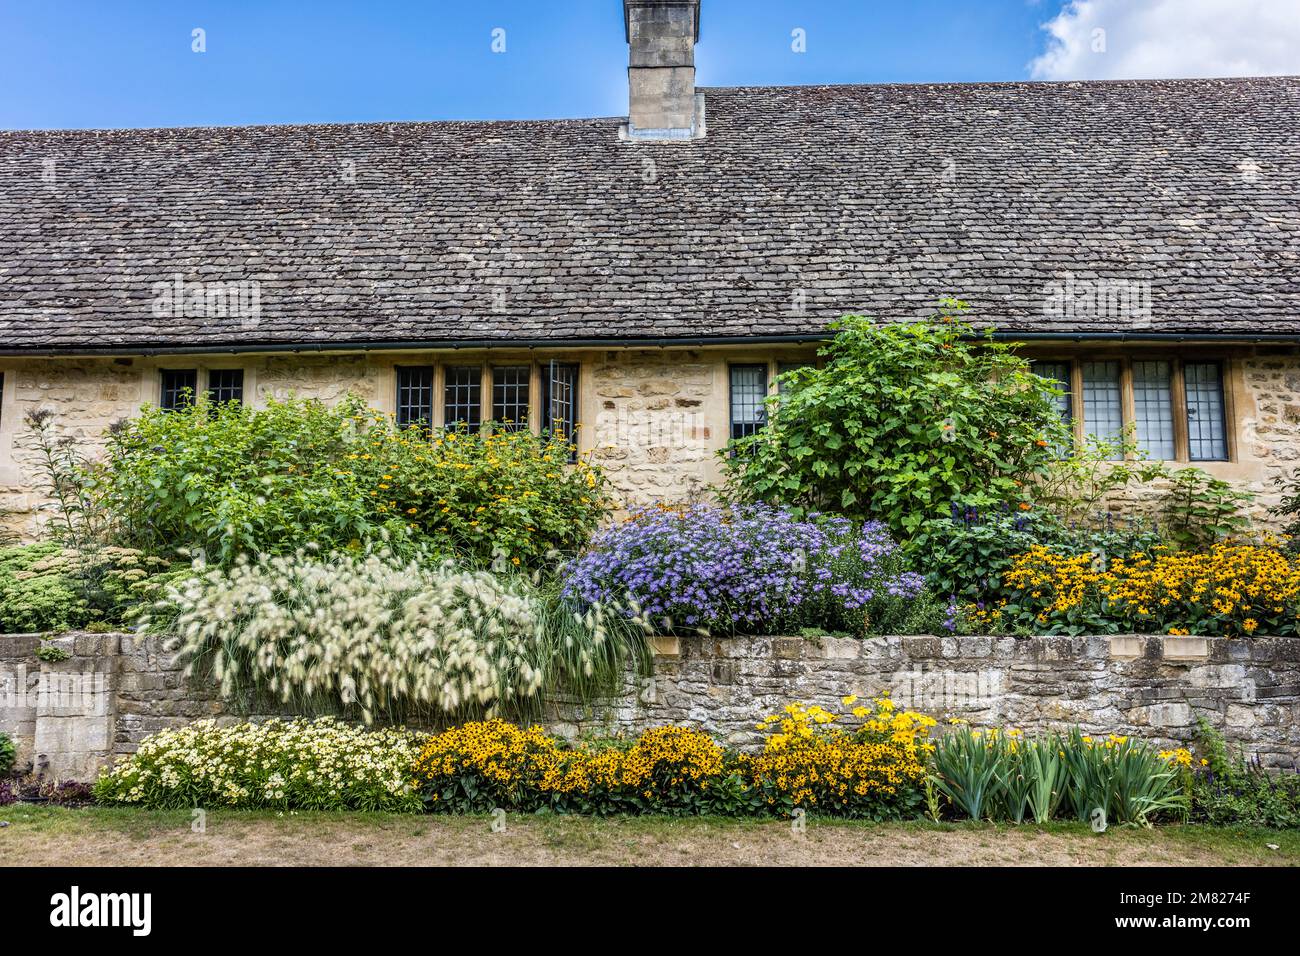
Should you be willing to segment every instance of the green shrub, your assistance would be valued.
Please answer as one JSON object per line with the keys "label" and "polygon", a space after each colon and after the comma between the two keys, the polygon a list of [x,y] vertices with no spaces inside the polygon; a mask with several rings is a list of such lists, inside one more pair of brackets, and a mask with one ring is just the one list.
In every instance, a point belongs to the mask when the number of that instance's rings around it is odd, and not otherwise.
{"label": "green shrub", "polygon": [[1056,455],[1048,466],[1036,477],[1028,491],[1035,505],[1055,518],[1061,527],[1074,528],[1093,527],[1104,521],[1111,501],[1128,496],[1137,488],[1148,486],[1168,476],[1163,462],[1148,460],[1146,453],[1137,440],[1135,425],[1129,424],[1115,439],[1086,434],[1081,444],[1069,441],[1070,454]]}
{"label": "green shrub", "polygon": [[1282,532],[1287,541],[1287,550],[1300,551],[1300,469],[1287,474],[1278,475],[1273,481],[1281,496],[1280,501],[1271,509],[1271,513],[1285,522]]}
{"label": "green shrub", "polygon": [[175,412],[151,408],[114,431],[93,486],[96,498],[112,515],[122,542],[156,553],[197,551],[214,563],[229,564],[239,554],[290,553],[310,543],[325,551],[354,549],[380,541],[393,550],[411,553],[418,547],[461,553],[485,563],[495,558],[533,568],[543,564],[550,550],[575,550],[601,519],[605,504],[602,473],[584,462],[568,467],[569,445],[564,441],[485,427],[481,432],[398,430],[390,417],[369,410],[354,397],[332,408],[313,400],[270,401],[264,410],[234,403],[214,407],[204,401]]}
{"label": "green shrub", "polygon": [[16,760],[16,748],[12,738],[7,734],[0,731],[0,778],[8,775],[12,770]]}
{"label": "green shrub", "polygon": [[70,651],[60,645],[46,641],[42,641],[36,652],[36,657],[43,662],[48,663],[56,663],[68,660],[72,656]]}
{"label": "green shrub", "polygon": [[342,473],[339,463],[350,453],[364,449],[364,418],[356,401],[329,408],[318,402],[291,400],[256,410],[239,402],[214,406],[204,401],[172,412],[151,407],[113,432],[97,475],[96,494],[115,520],[121,541],[154,553],[196,551],[224,564],[240,553],[291,551],[310,541],[330,549],[380,534],[384,524],[355,477]]}
{"label": "green shrub", "polygon": [[1225,480],[1214,478],[1199,468],[1190,467],[1177,470],[1170,477],[1171,485],[1164,498],[1162,521],[1167,538],[1178,548],[1205,548],[1223,540],[1245,534],[1250,527],[1250,520],[1241,510],[1255,498],[1252,493],[1236,489]]}
{"label": "green shrub", "polygon": [[315,721],[303,719],[219,727],[207,719],[180,729],[163,731],[144,740],[135,754],[102,773],[94,785],[94,795],[100,803],[133,805],[153,809],[209,807],[418,812],[422,802],[412,783],[411,768],[419,749],[419,738],[403,730],[363,731],[324,717]]}
{"label": "green shrub", "polygon": [[1221,733],[1202,717],[1198,719],[1197,761],[1188,750],[1177,750],[1168,754],[1181,768],[1182,782],[1189,799],[1189,816],[1192,821],[1218,826],[1244,825],[1277,828],[1300,828],[1300,772],[1293,770],[1268,771],[1262,768],[1257,758],[1250,761],[1242,752],[1231,754]]}
{"label": "green shrub", "polygon": [[130,549],[106,547],[83,552],[48,543],[0,549],[0,632],[36,632],[119,626],[128,620],[136,606],[156,598],[163,584],[178,573],[167,561]]}
{"label": "green shrub", "polygon": [[925,569],[927,582],[936,593],[951,595],[966,601],[990,604],[1005,597],[1003,578],[1013,567],[1016,557],[1036,546],[1045,546],[1067,555],[1091,554],[1103,561],[1155,548],[1162,540],[1156,528],[1140,519],[1116,522],[1108,512],[1093,525],[1065,527],[1054,515],[1039,508],[1014,509],[1006,505],[989,509],[953,505],[950,516],[927,520],[909,544],[906,552],[916,567]]}
{"label": "green shrub", "polygon": [[367,449],[349,456],[341,467],[360,484],[382,518],[399,521],[422,540],[504,570],[514,566],[541,568],[553,564],[554,552],[575,552],[583,546],[599,524],[608,504],[602,470],[581,459],[569,466],[570,443],[554,435],[539,437],[525,430],[508,430],[488,426],[474,433],[460,427],[427,433],[416,426],[399,431],[386,416],[373,414],[366,435]]}
{"label": "green shrub", "polygon": [[879,518],[906,539],[925,521],[958,500],[981,506],[1022,500],[1026,484],[1043,473],[1069,437],[1052,400],[1058,392],[1050,382],[1030,372],[1028,363],[988,336],[980,337],[955,317],[966,306],[947,302],[945,312],[923,323],[878,325],[863,317],[849,316],[831,325],[836,337],[822,349],[823,368],[805,367],[785,376],[782,396],[768,402],[769,425],[754,435],[730,442],[724,456],[728,493],[734,498],[841,512],[853,518]]}

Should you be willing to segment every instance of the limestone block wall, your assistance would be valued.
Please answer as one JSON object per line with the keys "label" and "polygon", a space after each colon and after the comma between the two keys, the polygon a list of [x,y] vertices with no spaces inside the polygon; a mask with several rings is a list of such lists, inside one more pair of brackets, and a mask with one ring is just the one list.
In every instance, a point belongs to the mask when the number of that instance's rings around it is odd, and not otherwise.
{"label": "limestone block wall", "polygon": [[793,700],[833,707],[843,696],[890,697],[899,705],[943,718],[959,717],[981,726],[1016,727],[1026,732],[1079,725],[1088,733],[1132,735],[1174,747],[1193,741],[1200,716],[1224,732],[1228,741],[1272,767],[1300,768],[1300,640],[1287,638],[1243,640],[1148,636],[1036,637],[886,637],[868,639],[779,637],[720,639],[700,637],[659,639],[651,676],[630,678],[619,698],[588,705],[562,700],[551,705],[546,724],[566,736],[638,731],[664,723],[699,726],[735,747],[752,748],[762,741],[754,723]]}
{"label": "limestone block wall", "polygon": [[1244,450],[1258,463],[1251,476],[1242,483],[1246,488],[1259,494],[1261,503],[1274,504],[1279,496],[1273,481],[1278,477],[1295,474],[1300,467],[1300,357],[1278,354],[1253,357],[1242,361],[1243,380],[1252,404],[1238,436]]}
{"label": "limestone block wall", "polygon": [[658,502],[679,504],[704,494],[719,477],[715,452],[725,444],[725,365],[715,356],[695,352],[673,353],[657,352],[609,352],[589,363],[590,407],[594,405],[591,456],[608,474],[622,509],[632,510]]}
{"label": "limestone block wall", "polygon": [[300,355],[278,354],[259,358],[254,369],[256,381],[255,399],[264,402],[268,397],[283,401],[292,395],[316,398],[331,404],[341,401],[351,392],[375,407],[380,403],[380,383],[387,371],[382,364],[363,354]]}
{"label": "limestone block wall", "polygon": [[[652,674],[629,674],[620,695],[587,704],[553,696],[541,722],[558,735],[635,733],[652,726],[672,724],[702,728],[731,745],[751,749],[762,742],[755,721],[795,700],[833,707],[843,695],[891,696],[897,704],[942,718],[960,717],[982,726],[1017,727],[1027,732],[1078,725],[1091,734],[1130,734],[1165,745],[1183,745],[1193,740],[1201,716],[1223,731],[1229,742],[1274,768],[1300,765],[1300,638],[1258,638],[1246,640],[1146,636],[1092,637],[881,637],[865,639],[780,637],[656,639]],[[134,750],[147,735],[208,717],[229,723],[250,718],[217,697],[211,687],[185,678],[157,635],[71,633],[55,639],[72,657],[52,665],[38,661],[36,635],[0,635],[0,729],[18,742],[19,763],[60,779],[90,779],[100,766]]]}
{"label": "limestone block wall", "polygon": [[41,486],[38,455],[22,418],[30,410],[40,408],[54,411],[61,435],[72,437],[90,452],[99,445],[111,422],[133,415],[147,398],[140,369],[133,360],[95,359],[32,359],[0,369],[4,374],[4,392],[0,409],[0,526],[30,537],[36,533],[40,518],[39,508],[44,499],[38,490]]}

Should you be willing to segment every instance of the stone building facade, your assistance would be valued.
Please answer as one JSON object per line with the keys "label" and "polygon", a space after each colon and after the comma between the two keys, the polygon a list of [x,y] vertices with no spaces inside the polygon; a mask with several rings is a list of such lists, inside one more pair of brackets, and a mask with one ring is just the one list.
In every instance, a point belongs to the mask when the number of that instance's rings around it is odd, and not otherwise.
{"label": "stone building facade", "polygon": [[1096,82],[697,88],[694,55],[702,14],[701,0],[621,0],[628,57],[628,116],[583,119],[0,132],[0,507],[28,534],[39,502],[21,420],[27,408],[52,408],[65,434],[95,442],[109,423],[160,397],[164,370],[181,370],[201,387],[242,374],[243,401],[293,393],[335,400],[352,390],[378,408],[393,411],[402,367],[423,366],[420,388],[439,397],[449,369],[489,390],[497,362],[530,386],[530,415],[541,421],[543,369],[576,364],[581,450],[608,468],[624,507],[690,498],[718,480],[717,452],[757,406],[750,393],[738,418],[734,376],[770,389],[782,362],[810,361],[830,322],[847,315],[913,322],[953,295],[971,303],[973,322],[1018,339],[1070,388],[1072,409],[1108,428],[1140,421],[1161,458],[1194,464],[1266,496],[1300,455],[1300,256],[1300,77]]}
{"label": "stone building facade", "polygon": [[[0,358],[0,504],[3,526],[30,538],[38,533],[43,499],[40,463],[23,417],[32,409],[52,410],[58,433],[72,437],[92,453],[113,421],[134,417],[145,403],[159,403],[162,368],[241,369],[246,400],[255,406],[293,395],[333,403],[352,393],[374,407],[392,414],[397,399],[396,368],[413,365],[479,367],[489,383],[493,366],[530,364],[536,387],[551,355],[510,349],[446,352],[210,355],[96,358]],[[618,507],[625,512],[660,502],[675,504],[708,497],[722,478],[719,455],[732,432],[731,366],[766,366],[770,384],[784,365],[817,361],[814,345],[569,351],[555,353],[578,365],[579,451],[608,472]],[[1278,499],[1274,479],[1300,469],[1300,350],[1272,346],[1208,350],[1223,364],[1229,423],[1228,461],[1170,461],[1173,467],[1193,464],[1258,495],[1254,516],[1265,526],[1271,521],[1266,508]],[[1032,357],[1070,355],[1070,349],[1036,344],[1026,351]],[[532,419],[537,420],[540,388],[532,388]],[[1130,347],[1122,354],[1141,361],[1142,348]]]}

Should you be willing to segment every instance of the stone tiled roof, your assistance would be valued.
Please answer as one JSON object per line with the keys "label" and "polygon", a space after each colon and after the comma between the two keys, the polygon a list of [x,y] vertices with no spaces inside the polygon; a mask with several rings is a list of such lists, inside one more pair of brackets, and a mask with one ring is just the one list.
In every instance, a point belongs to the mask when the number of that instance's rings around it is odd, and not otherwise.
{"label": "stone tiled roof", "polygon": [[[706,89],[708,136],[694,142],[654,144],[621,141],[618,119],[0,133],[0,352],[367,343],[619,340],[808,335],[847,311],[893,320],[922,315],[945,294],[968,299],[981,321],[1024,332],[1220,333],[1238,336],[1300,334],[1300,78],[1038,84],[845,86]],[[168,317],[152,308],[159,289],[179,274],[184,282],[258,282],[260,313],[241,317]],[[1149,315],[1046,311],[1052,283],[1074,282],[1076,291],[1097,280],[1122,280],[1150,290]]]}

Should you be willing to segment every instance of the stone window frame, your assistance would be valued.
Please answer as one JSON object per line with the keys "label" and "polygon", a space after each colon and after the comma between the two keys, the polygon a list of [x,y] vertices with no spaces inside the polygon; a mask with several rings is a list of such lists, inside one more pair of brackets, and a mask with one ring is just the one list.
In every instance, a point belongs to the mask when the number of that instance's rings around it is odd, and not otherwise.
{"label": "stone window frame", "polygon": [[[534,435],[541,435],[545,416],[543,406],[547,373],[552,357],[543,357],[530,352],[526,354],[503,349],[500,354],[492,352],[466,359],[455,353],[445,356],[427,353],[394,362],[389,368],[390,375],[384,407],[395,413],[396,409],[399,367],[427,367],[432,369],[434,396],[432,429],[440,429],[446,426],[446,397],[447,371],[453,368],[478,368],[480,372],[480,424],[487,425],[495,404],[494,369],[528,368],[526,385],[528,396],[527,430]],[[578,428],[576,446],[579,453],[585,448],[583,420],[590,395],[585,386],[588,375],[588,358],[572,353],[558,353],[552,358],[559,364],[577,367],[577,379],[574,405]]]}
{"label": "stone window frame", "polygon": [[[1084,424],[1086,416],[1082,365],[1093,362],[1118,362],[1123,428],[1128,429],[1136,422],[1133,364],[1137,362],[1164,362],[1169,364],[1174,440],[1174,458],[1154,459],[1191,465],[1237,462],[1238,458],[1234,380],[1239,373],[1237,361],[1225,355],[1176,354],[1163,350],[1120,352],[1110,351],[1063,354],[1046,353],[1029,356],[1030,361],[1067,366],[1070,376],[1070,397],[1073,417],[1071,424],[1076,444],[1081,445],[1087,435]],[[1184,374],[1184,365],[1214,364],[1218,365],[1226,456],[1221,458],[1191,458],[1189,446],[1189,431]]]}
{"label": "stone window frame", "polygon": [[246,405],[252,404],[255,393],[256,379],[253,368],[247,364],[235,362],[191,362],[178,361],[158,363],[152,370],[152,396],[148,401],[161,408],[164,383],[164,373],[170,371],[188,371],[193,370],[196,374],[196,397],[208,395],[210,384],[210,373],[214,371],[224,371],[237,370],[242,372],[241,402]]}

